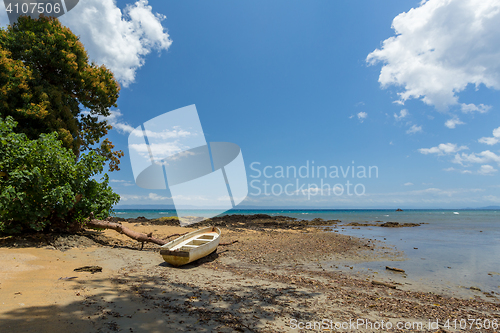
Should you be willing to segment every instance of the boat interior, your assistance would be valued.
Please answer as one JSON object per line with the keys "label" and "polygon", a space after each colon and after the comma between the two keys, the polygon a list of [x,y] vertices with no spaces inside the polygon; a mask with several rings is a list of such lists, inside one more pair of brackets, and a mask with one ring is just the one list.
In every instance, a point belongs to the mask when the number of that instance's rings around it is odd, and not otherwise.
{"label": "boat interior", "polygon": [[217,232],[208,232],[199,235],[192,238],[189,238],[177,244],[171,248],[169,249],[172,251],[178,250],[179,251],[189,251],[192,249],[208,243],[220,236]]}

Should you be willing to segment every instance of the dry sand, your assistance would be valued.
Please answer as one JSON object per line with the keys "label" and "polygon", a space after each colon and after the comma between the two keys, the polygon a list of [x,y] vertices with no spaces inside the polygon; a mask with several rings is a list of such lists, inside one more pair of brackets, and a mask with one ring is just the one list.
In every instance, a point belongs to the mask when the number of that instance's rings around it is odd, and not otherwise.
{"label": "dry sand", "polygon": [[[238,228],[223,229],[222,242],[240,241],[232,245],[219,247],[217,253],[180,268],[174,268],[163,261],[156,245],[148,244],[139,252],[140,245],[113,231],[91,232],[80,235],[40,240],[4,239],[0,244],[0,332],[236,332],[292,332],[321,331],[292,329],[291,319],[301,322],[331,320],[335,322],[347,322],[361,319],[376,322],[426,322],[430,319],[479,319],[500,320],[500,303],[496,294],[485,295],[478,291],[472,299],[452,298],[424,291],[411,291],[403,285],[396,285],[397,289],[373,285],[372,281],[336,270],[334,265],[325,265],[333,261],[344,263],[391,258],[398,259],[402,255],[380,243],[322,231],[309,226],[298,228],[247,228],[243,222]],[[159,238],[192,230],[173,226],[122,222],[128,227],[141,232],[152,232]],[[74,272],[75,268],[89,265],[102,266],[102,273]],[[338,329],[333,331],[372,332],[376,329]],[[446,328],[440,332],[465,331],[458,329]],[[436,330],[414,329],[420,331],[438,332]]]}

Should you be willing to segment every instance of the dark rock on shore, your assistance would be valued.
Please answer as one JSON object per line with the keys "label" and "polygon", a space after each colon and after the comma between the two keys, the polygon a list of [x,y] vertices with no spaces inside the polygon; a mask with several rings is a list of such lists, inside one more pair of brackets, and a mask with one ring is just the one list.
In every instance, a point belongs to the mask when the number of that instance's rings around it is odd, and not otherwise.
{"label": "dark rock on shore", "polygon": [[386,227],[391,228],[410,227],[414,227],[419,226],[422,224],[416,223],[403,223],[395,222],[375,223],[364,223],[352,222],[344,225],[345,226],[367,226]]}
{"label": "dark rock on shore", "polygon": [[151,220],[142,216],[140,216],[136,218],[128,218],[112,217],[107,218],[106,220],[112,222],[126,222],[135,223],[148,222]]}
{"label": "dark rock on shore", "polygon": [[420,224],[416,223],[408,223],[390,222],[386,222],[379,225],[382,227],[413,227],[420,226]]}
{"label": "dark rock on shore", "polygon": [[[260,214],[246,215],[237,214],[233,215],[226,215],[205,220],[196,224],[195,227],[200,227],[209,225],[235,229],[241,228],[259,230],[272,228],[289,229],[298,229],[313,226],[329,226],[337,224],[340,220],[324,220],[320,218],[316,218],[312,220],[300,220],[295,218],[284,216],[272,216],[265,214]],[[125,219],[116,217],[109,219],[114,222],[120,222],[122,221],[134,223],[144,223],[156,225],[167,225],[178,226],[179,222],[177,217],[165,217],[157,219],[146,219],[142,217]]]}

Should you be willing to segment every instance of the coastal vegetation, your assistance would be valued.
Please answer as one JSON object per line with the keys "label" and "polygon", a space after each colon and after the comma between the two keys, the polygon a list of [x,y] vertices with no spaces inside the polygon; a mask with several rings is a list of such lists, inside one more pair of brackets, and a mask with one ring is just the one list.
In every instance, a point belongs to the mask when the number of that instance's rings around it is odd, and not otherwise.
{"label": "coastal vegetation", "polygon": [[116,104],[120,88],[111,71],[105,67],[90,63],[86,50],[77,36],[55,18],[43,17],[36,19],[23,16],[13,25],[0,30],[0,233],[8,234],[35,231],[74,231],[80,229],[92,211],[96,218],[104,219],[110,215],[113,206],[120,200],[108,184],[108,175],[103,173],[106,163],[110,171],[119,170],[119,159],[124,152],[113,150],[114,146],[105,136],[112,127],[107,122],[105,117],[110,116],[110,108]]}
{"label": "coastal vegetation", "polygon": [[105,221],[120,198],[108,184],[109,178],[103,169],[107,163],[110,171],[118,170],[123,151],[114,151],[114,145],[106,136],[111,127],[105,118],[111,115],[110,108],[117,105],[120,87],[110,69],[89,62],[87,52],[77,36],[55,18],[41,16],[38,20],[23,16],[11,26],[0,30],[0,234],[11,234],[31,232],[75,232],[87,227],[100,230],[112,229],[142,243],[147,242],[163,245],[165,241],[129,229],[113,222]]}
{"label": "coastal vegetation", "polygon": [[32,231],[77,231],[92,211],[99,218],[107,218],[114,204],[119,201],[119,196],[113,192],[108,183],[108,177],[105,173],[99,182],[94,177],[102,172],[105,158],[94,151],[82,154],[77,161],[71,150],[65,148],[55,132],[50,134],[41,134],[37,140],[30,140],[25,133],[15,133],[16,123],[9,115],[6,120],[0,119],[0,169],[4,174],[0,179],[0,232],[9,234]]}

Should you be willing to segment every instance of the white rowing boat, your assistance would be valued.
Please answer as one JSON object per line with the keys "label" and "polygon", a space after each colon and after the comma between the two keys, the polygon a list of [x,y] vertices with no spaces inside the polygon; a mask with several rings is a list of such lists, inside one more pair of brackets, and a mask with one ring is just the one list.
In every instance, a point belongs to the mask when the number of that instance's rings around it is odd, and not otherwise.
{"label": "white rowing boat", "polygon": [[161,245],[160,253],[163,257],[165,261],[175,266],[181,266],[206,256],[215,251],[218,245],[219,245],[221,232],[219,228],[215,227],[207,227],[189,233],[178,238],[162,246]]}

